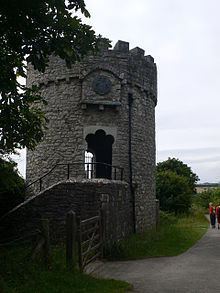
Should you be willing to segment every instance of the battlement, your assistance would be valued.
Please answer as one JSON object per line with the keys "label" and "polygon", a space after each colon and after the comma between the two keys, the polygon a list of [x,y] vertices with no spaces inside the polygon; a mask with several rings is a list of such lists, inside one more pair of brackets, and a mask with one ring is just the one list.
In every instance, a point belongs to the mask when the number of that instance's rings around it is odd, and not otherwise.
{"label": "battlement", "polygon": [[124,41],[119,40],[115,45],[113,50],[125,53],[128,53],[129,51],[129,43]]}
{"label": "battlement", "polygon": [[119,53],[126,54],[132,56],[143,58],[144,56],[145,61],[149,63],[154,64],[154,58],[150,55],[146,55],[145,57],[145,50],[144,50],[141,48],[137,47],[130,49],[129,46],[129,42],[118,40],[113,49],[109,49],[108,46],[103,46],[102,41],[100,47],[100,52],[107,51],[114,53],[114,52]]}

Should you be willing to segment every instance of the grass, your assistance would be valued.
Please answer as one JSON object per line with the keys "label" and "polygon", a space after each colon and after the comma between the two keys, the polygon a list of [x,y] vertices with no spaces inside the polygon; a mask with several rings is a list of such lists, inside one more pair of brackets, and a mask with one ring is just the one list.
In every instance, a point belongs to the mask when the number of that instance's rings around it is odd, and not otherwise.
{"label": "grass", "polygon": [[140,234],[132,235],[129,239],[121,241],[116,244],[108,251],[109,253],[108,259],[112,260],[116,259],[125,260],[138,259],[150,257],[169,256],[174,256],[180,254],[184,252],[197,242],[204,234],[207,230],[208,226],[208,222],[202,213],[195,213],[192,215],[176,216],[169,214],[161,213],[160,222],[160,226],[158,231],[153,230]]}
{"label": "grass", "polygon": [[[42,293],[89,292],[99,293],[118,292],[125,292],[132,288],[129,284],[121,281],[96,279],[84,274],[79,273],[77,270],[73,271],[68,271],[65,266],[65,250],[62,246],[53,249],[52,260],[50,269],[46,269],[41,261],[31,261],[29,256],[30,254],[30,247],[26,246],[19,246],[6,249],[0,248],[0,293],[27,293],[31,292]],[[161,213],[160,226],[158,230],[147,231],[142,234],[132,235],[129,239],[119,242],[112,247],[108,258],[120,260],[137,259],[150,257],[169,256],[174,256],[184,252],[201,238],[206,231],[209,224],[201,211],[190,215],[177,217],[171,214]]]}
{"label": "grass", "polygon": [[131,288],[131,285],[123,281],[109,280],[96,279],[84,274],[78,272],[77,270],[73,271],[68,271],[65,267],[65,261],[64,248],[60,247],[53,250],[52,260],[50,269],[46,269],[41,261],[35,262],[31,261],[29,255],[30,248],[26,246],[21,246],[6,249],[0,248],[0,292],[3,293],[30,293],[44,293],[87,292],[101,293],[116,292],[125,292]]}

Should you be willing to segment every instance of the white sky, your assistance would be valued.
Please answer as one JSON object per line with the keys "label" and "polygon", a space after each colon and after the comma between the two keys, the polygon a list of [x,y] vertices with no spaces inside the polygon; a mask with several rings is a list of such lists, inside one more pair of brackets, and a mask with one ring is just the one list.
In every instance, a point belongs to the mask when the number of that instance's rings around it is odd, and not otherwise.
{"label": "white sky", "polygon": [[[154,56],[158,69],[158,104],[156,108],[157,161],[162,161],[170,157],[176,157],[189,165],[200,178],[202,182],[220,182],[220,133],[219,129],[220,121],[219,108],[220,104],[219,97],[219,91],[220,45],[220,13],[220,0],[214,0],[122,0],[118,1],[114,0],[86,0],[86,4],[92,18],[85,21],[92,25],[97,34],[100,34],[112,40],[113,45],[119,40],[129,41],[131,48],[138,46],[145,50],[145,54]],[[23,169],[20,173],[24,174],[24,156],[20,156],[20,165]]]}

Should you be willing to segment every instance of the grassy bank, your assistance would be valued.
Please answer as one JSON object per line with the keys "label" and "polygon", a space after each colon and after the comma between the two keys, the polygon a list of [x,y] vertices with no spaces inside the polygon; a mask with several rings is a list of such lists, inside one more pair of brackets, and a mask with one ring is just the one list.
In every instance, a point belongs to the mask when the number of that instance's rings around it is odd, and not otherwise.
{"label": "grassy bank", "polygon": [[125,282],[112,280],[104,280],[96,279],[86,275],[82,274],[77,271],[68,271],[65,267],[65,261],[64,248],[54,249],[53,252],[51,266],[48,271],[41,262],[31,261],[29,255],[30,251],[29,247],[21,247],[14,248],[0,249],[0,292],[3,293],[27,293],[34,292],[39,293],[78,292],[101,292],[99,293],[108,292],[124,292],[131,287],[129,284]]}
{"label": "grassy bank", "polygon": [[108,259],[119,259],[124,260],[133,259],[137,259],[149,257],[168,256],[174,256],[182,253],[185,251],[198,241],[204,234],[207,230],[208,226],[208,222],[207,221],[202,213],[194,213],[193,215],[183,216],[177,216],[169,214],[161,213],[160,226],[157,231],[148,231],[140,235],[133,235],[128,239],[120,242],[114,245],[111,250],[108,251],[109,253]]}
{"label": "grassy bank", "polygon": [[[65,267],[65,251],[64,247],[53,249],[52,259],[50,268],[46,269],[41,261],[31,261],[30,256],[30,247],[26,246],[21,246],[10,248],[0,248],[0,292],[7,293],[18,292],[23,293],[27,293],[31,292],[35,293],[82,292],[106,293],[111,292],[126,292],[130,287],[129,283],[113,280],[102,280],[93,278],[75,271],[68,271]],[[148,231],[141,235],[136,234],[112,247],[110,259],[124,260],[131,259],[137,259],[149,257],[168,256],[175,256],[185,251],[199,240],[206,231],[209,225],[202,212],[188,216],[177,216],[169,214],[161,213],[160,225],[157,231]]]}

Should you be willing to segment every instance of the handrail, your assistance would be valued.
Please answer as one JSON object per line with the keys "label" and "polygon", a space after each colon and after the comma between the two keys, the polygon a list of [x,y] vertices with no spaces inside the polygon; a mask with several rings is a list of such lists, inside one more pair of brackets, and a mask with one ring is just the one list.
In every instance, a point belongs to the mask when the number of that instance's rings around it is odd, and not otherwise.
{"label": "handrail", "polygon": [[46,173],[32,182],[30,184],[26,185],[26,189],[27,188],[41,179],[42,179],[52,172],[57,166],[58,165],[60,164],[57,164],[54,166]]}
{"label": "handrail", "polygon": [[[100,162],[87,162],[89,163],[83,162],[85,163],[79,162],[76,162],[72,163],[58,163],[52,167],[49,171],[26,186],[26,189],[38,182],[40,183],[40,192],[42,188],[42,179],[43,179],[51,173],[59,166],[67,166],[67,179],[69,179],[70,171],[70,166],[82,165],[87,166],[85,165],[96,166],[103,166],[111,168],[111,170],[114,170],[114,178],[116,181],[116,170],[120,170],[120,180],[123,180],[123,173],[124,169],[121,167]],[[90,172],[94,171],[95,170],[90,170]],[[94,177],[92,178],[96,178],[98,177]],[[105,178],[107,177],[102,177]],[[85,171],[87,171],[86,169]]]}

